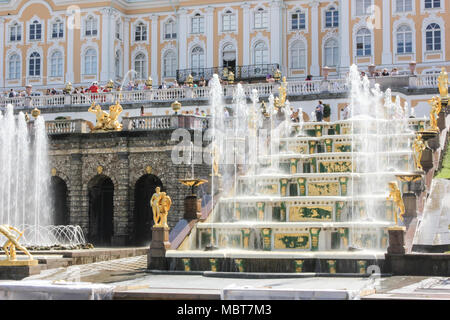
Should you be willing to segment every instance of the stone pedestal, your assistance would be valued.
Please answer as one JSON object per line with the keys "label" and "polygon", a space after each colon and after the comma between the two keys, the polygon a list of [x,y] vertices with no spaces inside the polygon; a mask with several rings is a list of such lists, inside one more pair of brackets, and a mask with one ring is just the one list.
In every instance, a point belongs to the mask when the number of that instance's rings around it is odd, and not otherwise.
{"label": "stone pedestal", "polygon": [[168,263],[166,257],[166,250],[170,249],[169,234],[169,228],[164,228],[152,227],[152,239],[149,252],[147,256],[148,269],[153,270],[168,270]]}
{"label": "stone pedestal", "polygon": [[406,250],[405,245],[405,238],[406,228],[404,227],[391,227],[393,228],[388,228],[389,238],[389,245],[387,249],[387,253],[390,254],[405,254]]}
{"label": "stone pedestal", "polygon": [[197,196],[193,195],[192,196],[188,196],[185,198],[184,207],[185,210],[183,218],[187,220],[198,219],[201,217],[201,199],[198,199]]}
{"label": "stone pedestal", "polygon": [[[17,264],[19,265],[8,265],[0,266],[0,280],[21,280],[27,277],[34,275],[40,274],[42,265],[35,264],[33,265],[23,265]],[[36,261],[37,264],[37,260],[33,260]]]}
{"label": "stone pedestal", "polygon": [[[438,127],[441,132],[446,128],[446,113],[445,111],[441,111],[438,115],[437,123]],[[444,110],[444,107],[443,108]]]}
{"label": "stone pedestal", "polygon": [[404,193],[403,194],[403,200],[405,207],[405,212],[404,216],[407,217],[417,217],[417,198],[414,192],[406,192]]}
{"label": "stone pedestal", "polygon": [[433,151],[429,148],[427,148],[423,151],[421,160],[420,162],[422,166],[424,171],[426,172],[432,168],[433,168]]}

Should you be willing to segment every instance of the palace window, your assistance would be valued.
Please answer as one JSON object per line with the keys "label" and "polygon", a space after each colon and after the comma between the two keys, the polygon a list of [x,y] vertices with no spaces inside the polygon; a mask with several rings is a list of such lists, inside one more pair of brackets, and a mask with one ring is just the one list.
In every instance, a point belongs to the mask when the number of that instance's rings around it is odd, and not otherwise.
{"label": "palace window", "polygon": [[89,37],[92,36],[97,36],[98,32],[97,27],[97,21],[94,17],[90,16],[89,16],[86,21],[85,24],[85,36]]}
{"label": "palace window", "polygon": [[236,15],[229,10],[227,10],[222,16],[222,31],[226,32],[227,31],[234,31],[236,26]]}
{"label": "palace window", "polygon": [[441,6],[441,1],[439,0],[425,0],[425,9],[438,8],[442,7]]}
{"label": "palace window", "polygon": [[97,54],[96,50],[91,48],[87,50],[85,54],[84,65],[84,74],[87,75],[93,75],[97,74]]}
{"label": "palace window", "polygon": [[116,51],[115,56],[115,77],[117,78],[121,78],[121,55],[120,51]]}
{"label": "palace window", "polygon": [[302,10],[297,10],[296,12],[291,15],[291,28],[292,30],[296,30],[305,29],[306,27],[306,16],[305,12],[301,11]]}
{"label": "palace window", "polygon": [[147,41],[147,28],[145,24],[141,22],[136,26],[135,31],[135,41]]}
{"label": "palace window", "polygon": [[55,51],[51,56],[50,61],[50,65],[51,69],[50,71],[51,77],[62,77],[63,75],[63,59],[62,55],[60,51]]}
{"label": "palace window", "polygon": [[22,37],[21,31],[22,32],[21,26],[17,23],[14,23],[10,28],[10,41],[12,42],[17,41],[21,41]]}
{"label": "palace window", "polygon": [[115,29],[115,37],[117,40],[121,40],[121,31],[122,25],[120,20],[118,20],[117,22],[116,20]]}
{"label": "palace window", "polygon": [[396,35],[397,37],[397,53],[399,54],[412,53],[413,51],[412,41],[413,37],[412,31],[410,27],[405,25],[398,27]]}
{"label": "palace window", "polygon": [[37,77],[41,75],[41,58],[39,53],[35,52],[34,52],[30,55],[29,64],[29,76],[32,77]]}
{"label": "palace window", "polygon": [[170,19],[164,24],[164,39],[176,39],[177,34],[176,33],[176,24],[174,20]]}
{"label": "palace window", "polygon": [[64,23],[59,19],[58,19],[53,23],[52,24],[52,30],[51,37],[52,39],[63,38],[64,36]]}
{"label": "palace window", "polygon": [[411,12],[412,10],[412,0],[396,0],[396,11],[397,13],[406,12]]}
{"label": "palace window", "polygon": [[18,54],[14,54],[9,58],[8,67],[9,67],[8,71],[8,79],[11,80],[20,79],[20,72],[21,64],[20,57]]}
{"label": "palace window", "polygon": [[268,64],[269,62],[269,55],[268,48],[265,42],[264,41],[261,41],[257,42],[254,48],[254,64]]}
{"label": "palace window", "polygon": [[197,69],[204,68],[205,61],[205,57],[204,50],[200,47],[196,46],[192,51],[191,56],[191,68],[193,69]]}
{"label": "palace window", "polygon": [[339,49],[338,42],[337,40],[332,38],[333,39],[328,39],[325,43],[324,47],[325,65],[326,66],[330,67],[334,67],[338,65],[339,53]]}
{"label": "palace window", "polygon": [[146,58],[144,54],[142,53],[140,53],[135,56],[134,67],[134,68],[136,72],[136,77],[139,79],[145,79],[146,77]]}
{"label": "palace window", "polygon": [[334,27],[338,27],[339,25],[339,14],[338,9],[337,11],[335,7],[330,7],[325,13],[325,27],[329,28]]}
{"label": "palace window", "polygon": [[191,33],[194,34],[199,34],[204,33],[204,17],[202,17],[198,12],[191,20]]}
{"label": "palace window", "polygon": [[41,40],[42,36],[42,24],[35,20],[30,25],[30,32],[29,39],[32,40]]}
{"label": "palace window", "polygon": [[372,5],[372,0],[356,0],[356,4],[355,2],[356,8],[356,16],[361,16],[370,14],[369,9]]}
{"label": "palace window", "polygon": [[364,29],[359,30],[356,36],[356,48],[357,50],[356,55],[359,56],[370,56],[372,52],[371,49],[371,41],[372,39],[370,31],[368,29],[362,28]]}
{"label": "palace window", "polygon": [[263,8],[259,8],[254,14],[254,28],[257,29],[263,29],[268,27],[268,13]]}
{"label": "palace window", "polygon": [[177,65],[176,64],[176,57],[173,51],[172,50],[168,50],[165,54],[163,58],[163,76],[166,77],[174,77],[176,72]]}
{"label": "palace window", "polygon": [[290,65],[291,69],[301,69],[306,67],[306,49],[304,44],[303,41],[296,41],[291,45],[290,52]]}
{"label": "palace window", "polygon": [[426,50],[429,51],[437,51],[441,50],[441,29],[439,25],[435,23],[431,23],[428,27],[427,25],[425,39],[426,37]]}

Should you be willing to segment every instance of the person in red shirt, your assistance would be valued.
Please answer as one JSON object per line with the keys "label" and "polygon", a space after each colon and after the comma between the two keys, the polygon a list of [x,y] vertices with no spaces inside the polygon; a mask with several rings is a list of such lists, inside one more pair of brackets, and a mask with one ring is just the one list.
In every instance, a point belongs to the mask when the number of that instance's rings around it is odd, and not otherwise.
{"label": "person in red shirt", "polygon": [[97,82],[93,82],[92,86],[89,89],[90,92],[93,93],[98,93],[99,89],[98,84]]}

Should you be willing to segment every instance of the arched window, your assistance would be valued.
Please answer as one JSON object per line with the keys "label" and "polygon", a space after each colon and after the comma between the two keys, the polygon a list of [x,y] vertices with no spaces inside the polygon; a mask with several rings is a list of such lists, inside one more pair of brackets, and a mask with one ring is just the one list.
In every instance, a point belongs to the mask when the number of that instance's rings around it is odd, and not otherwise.
{"label": "arched window", "polygon": [[173,51],[172,50],[168,50],[164,55],[163,60],[163,76],[166,77],[174,77],[175,75],[177,66],[176,65],[176,57]]}
{"label": "arched window", "polygon": [[305,29],[306,27],[306,16],[305,12],[299,9],[292,14],[291,15],[291,28],[292,30],[296,30]]}
{"label": "arched window", "polygon": [[20,57],[18,54],[14,54],[9,58],[8,67],[9,67],[8,71],[8,78],[11,80],[20,79],[20,72],[21,64]]}
{"label": "arched window", "polygon": [[176,24],[174,20],[170,19],[164,24],[164,39],[175,39],[176,37]]}
{"label": "arched window", "polygon": [[41,40],[42,36],[42,24],[38,22],[40,21],[34,20],[30,25],[30,32],[29,39],[32,40]]}
{"label": "arched window", "polygon": [[115,52],[115,77],[117,78],[121,78],[122,75],[121,70],[121,54],[119,50]]}
{"label": "arched window", "polygon": [[92,36],[96,36],[98,32],[97,31],[97,21],[94,17],[90,16],[86,19],[85,26],[85,36],[89,37]]}
{"label": "arched window", "polygon": [[193,69],[197,69],[204,68],[204,64],[205,60],[204,50],[200,47],[199,48],[198,46],[193,49],[192,48],[191,57],[191,68]]}
{"label": "arched window", "polygon": [[292,44],[290,49],[291,63],[290,62],[291,69],[301,69],[306,67],[306,49],[304,43],[301,41],[297,41]]}
{"label": "arched window", "polygon": [[236,16],[231,10],[227,10],[222,16],[222,31],[226,32],[227,31],[233,31],[235,30],[236,22]]}
{"label": "arched window", "polygon": [[256,29],[267,28],[268,26],[268,14],[263,8],[259,8],[254,14],[254,28]]}
{"label": "arched window", "polygon": [[138,53],[135,57],[134,64],[134,68],[136,72],[136,77],[139,79],[145,79],[146,77],[146,58],[145,54],[141,53]]}
{"label": "arched window", "polygon": [[397,41],[397,52],[398,54],[411,53],[413,52],[412,45],[412,37],[413,37],[411,28],[407,25],[403,25],[398,28],[396,33]]}
{"label": "arched window", "polygon": [[441,50],[441,30],[440,26],[436,23],[431,23],[428,27],[427,25],[425,39],[426,37],[426,50],[429,51],[437,51]]}
{"label": "arched window", "polygon": [[136,26],[135,31],[135,41],[147,41],[147,28],[145,24],[141,22]]}
{"label": "arched window", "polygon": [[41,58],[39,53],[35,52],[34,52],[30,55],[29,64],[29,76],[36,76],[36,77],[41,75]]}
{"label": "arched window", "polygon": [[18,23],[14,23],[10,28],[10,41],[12,42],[17,41],[21,41],[21,31],[22,33],[21,27]]}
{"label": "arched window", "polygon": [[254,50],[254,64],[268,64],[269,62],[269,57],[268,48],[265,42],[264,41],[260,41],[255,45]]}
{"label": "arched window", "polygon": [[339,14],[338,10],[334,7],[330,7],[325,13],[325,27],[329,28],[334,27],[338,27],[339,25]]}
{"label": "arched window", "polygon": [[236,51],[235,47],[231,44],[226,44],[223,48],[222,55],[222,59],[225,61],[231,61],[236,60]]}
{"label": "arched window", "polygon": [[204,17],[203,17],[198,13],[194,15],[191,20],[191,33],[195,34],[204,33]]}
{"label": "arched window", "polygon": [[91,48],[87,50],[85,54],[84,65],[84,74],[87,75],[93,75],[97,74],[97,54],[96,50]]}
{"label": "arched window", "polygon": [[64,23],[59,19],[56,20],[56,21],[52,23],[52,32],[51,37],[52,39],[63,38],[64,36]]}
{"label": "arched window", "polygon": [[50,66],[51,68],[50,73],[52,77],[62,77],[63,73],[63,59],[62,55],[60,51],[56,51],[52,53],[50,60]]}
{"label": "arched window", "polygon": [[359,30],[356,35],[356,51],[357,49],[356,55],[359,56],[370,56],[372,52],[371,49],[371,34],[369,30],[365,28],[364,28],[360,30]]}
{"label": "arched window", "polygon": [[336,39],[332,38],[333,39],[329,39],[325,42],[324,47],[325,66],[334,67],[338,65],[339,53],[339,49],[338,42]]}

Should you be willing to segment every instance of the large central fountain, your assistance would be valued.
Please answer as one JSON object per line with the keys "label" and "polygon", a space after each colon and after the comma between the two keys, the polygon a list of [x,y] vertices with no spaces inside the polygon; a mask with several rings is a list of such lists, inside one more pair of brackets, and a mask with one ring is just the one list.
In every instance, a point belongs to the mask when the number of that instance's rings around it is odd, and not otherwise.
{"label": "large central fountain", "polygon": [[302,109],[297,123],[291,120],[292,111],[286,97],[287,83],[281,82],[278,97],[270,96],[267,107],[264,102],[259,109],[258,92],[252,92],[252,103],[248,106],[241,86],[237,86],[231,118],[225,118],[220,86],[217,76],[212,80],[213,140],[212,178],[214,190],[219,198],[212,213],[206,221],[198,224],[177,251],[168,251],[166,256],[173,259],[172,268],[189,266],[189,270],[258,271],[298,272],[303,270],[336,272],[336,267],[357,272],[384,258],[388,242],[388,228],[395,226],[397,207],[389,197],[389,182],[404,187],[399,177],[417,174],[411,147],[418,130],[423,129],[427,120],[410,117],[410,110],[407,104],[402,105],[400,98],[393,98],[389,89],[383,93],[377,86],[371,87],[368,79],[361,76],[354,65],[348,79],[351,89],[348,119],[334,122],[304,122]]}

